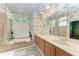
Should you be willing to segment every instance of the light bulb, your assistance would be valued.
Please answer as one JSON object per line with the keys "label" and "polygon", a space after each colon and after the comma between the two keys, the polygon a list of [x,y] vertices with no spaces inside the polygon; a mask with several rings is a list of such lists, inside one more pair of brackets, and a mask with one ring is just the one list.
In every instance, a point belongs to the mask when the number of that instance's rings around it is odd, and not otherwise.
{"label": "light bulb", "polygon": [[51,7],[47,6],[46,8],[49,9]]}
{"label": "light bulb", "polygon": [[44,12],[41,12],[41,14],[44,14]]}

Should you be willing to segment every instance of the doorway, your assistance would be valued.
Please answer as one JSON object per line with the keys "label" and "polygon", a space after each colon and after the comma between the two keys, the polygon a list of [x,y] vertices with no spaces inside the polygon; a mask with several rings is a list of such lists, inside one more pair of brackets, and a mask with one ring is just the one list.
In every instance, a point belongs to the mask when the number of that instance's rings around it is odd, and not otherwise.
{"label": "doorway", "polygon": [[12,28],[13,36],[14,40],[16,38],[24,38],[29,37],[29,20],[27,18],[23,17],[18,17],[20,18],[15,18],[15,20],[13,20]]}

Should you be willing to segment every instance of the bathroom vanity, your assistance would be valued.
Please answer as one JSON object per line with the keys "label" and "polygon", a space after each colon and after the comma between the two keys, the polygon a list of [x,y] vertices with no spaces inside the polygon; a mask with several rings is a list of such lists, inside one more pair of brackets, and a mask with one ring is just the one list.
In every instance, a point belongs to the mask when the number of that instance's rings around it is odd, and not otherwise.
{"label": "bathroom vanity", "polygon": [[[65,39],[63,37],[59,37],[59,36],[53,36],[53,35],[41,35],[41,34],[37,34],[37,35],[35,35],[35,43],[38,46],[41,51],[45,56],[76,56],[79,55],[78,48],[79,47],[79,42],[73,40],[62,40],[62,39]],[[61,40],[60,40],[61,39]],[[73,42],[74,41],[74,42]],[[74,43],[75,42],[75,43]],[[74,46],[74,47],[73,47]]]}

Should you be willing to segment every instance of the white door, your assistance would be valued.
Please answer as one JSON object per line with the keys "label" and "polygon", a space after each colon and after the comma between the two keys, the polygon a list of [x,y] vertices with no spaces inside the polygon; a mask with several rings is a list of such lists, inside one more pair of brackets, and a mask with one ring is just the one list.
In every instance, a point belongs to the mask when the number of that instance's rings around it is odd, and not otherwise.
{"label": "white door", "polygon": [[21,20],[23,21],[18,20],[14,20],[13,23],[13,38],[20,38],[29,37],[29,23],[27,19],[25,21]]}

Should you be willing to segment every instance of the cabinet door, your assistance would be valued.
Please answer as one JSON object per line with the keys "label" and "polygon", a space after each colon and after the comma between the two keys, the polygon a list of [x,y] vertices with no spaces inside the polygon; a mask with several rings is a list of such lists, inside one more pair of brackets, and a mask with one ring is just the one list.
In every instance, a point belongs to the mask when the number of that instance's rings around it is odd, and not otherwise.
{"label": "cabinet door", "polygon": [[34,41],[36,45],[37,43],[37,36],[35,34],[35,41]]}
{"label": "cabinet door", "polygon": [[64,51],[63,50],[56,47],[56,56],[72,56],[70,54]]}
{"label": "cabinet door", "polygon": [[38,46],[42,53],[44,53],[44,39],[41,38],[37,36],[35,36],[35,44]]}
{"label": "cabinet door", "polygon": [[35,35],[35,44],[39,47],[40,44],[39,37]]}
{"label": "cabinet door", "polygon": [[56,49],[54,45],[52,45],[51,56],[55,56],[56,54]]}
{"label": "cabinet door", "polygon": [[47,56],[51,56],[52,50],[52,46],[49,42],[45,41],[45,53],[43,53]]}
{"label": "cabinet door", "polygon": [[39,47],[43,54],[44,52],[44,45],[45,47],[44,39],[39,38],[39,44],[40,42]]}

